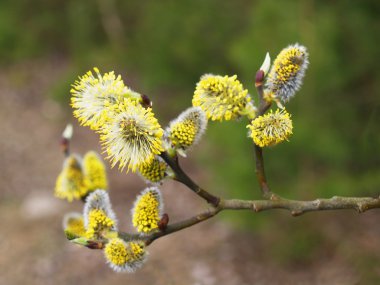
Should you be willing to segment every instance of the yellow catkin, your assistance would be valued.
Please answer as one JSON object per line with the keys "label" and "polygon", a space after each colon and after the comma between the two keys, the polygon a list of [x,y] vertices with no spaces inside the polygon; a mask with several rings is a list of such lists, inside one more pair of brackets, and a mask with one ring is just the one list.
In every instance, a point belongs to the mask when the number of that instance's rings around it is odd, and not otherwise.
{"label": "yellow catkin", "polygon": [[157,157],[156,157],[150,162],[152,163],[140,165],[138,170],[141,175],[142,176],[149,181],[155,183],[162,181],[166,176],[166,171],[168,167],[166,163],[161,159]]}
{"label": "yellow catkin", "polygon": [[196,135],[198,131],[198,127],[196,123],[189,119],[187,120],[182,121],[184,122],[179,122],[172,127],[171,130],[169,138],[174,146],[189,147],[194,143]]}
{"label": "yellow catkin", "polygon": [[132,218],[133,226],[141,233],[149,233],[153,231],[158,229],[158,223],[161,217],[161,210],[162,206],[161,195],[157,187],[151,187],[144,190],[136,200],[134,207],[132,211]]}
{"label": "yellow catkin", "polygon": [[160,154],[163,150],[163,131],[151,108],[144,108],[139,104],[126,98],[119,104],[114,106],[114,112],[117,114],[113,121],[103,126],[101,140],[111,162],[112,166],[119,164],[119,168],[124,170],[125,166],[135,172],[141,164],[148,164],[153,160],[154,156]]}
{"label": "yellow catkin", "polygon": [[143,264],[146,256],[145,244],[141,241],[136,241],[126,242],[119,238],[111,238],[104,248],[104,254],[108,264],[109,264],[112,269],[118,272],[125,271],[132,272]]}
{"label": "yellow catkin", "polygon": [[242,84],[241,84],[236,75],[230,77],[228,76],[221,76],[209,74],[205,74],[197,84],[192,101],[193,106],[198,106],[205,112],[208,119],[215,120],[232,120],[241,116],[251,99],[248,94],[248,90],[244,89]]}
{"label": "yellow catkin", "polygon": [[71,104],[74,109],[74,116],[77,117],[82,125],[88,126],[92,129],[97,130],[114,115],[111,107],[124,98],[129,98],[136,101],[141,101],[141,96],[124,85],[124,83],[119,74],[117,77],[113,71],[102,75],[98,69],[94,67],[95,74],[89,71],[73,84],[70,91],[72,95],[71,100]]}
{"label": "yellow catkin", "polygon": [[252,121],[250,125],[246,126],[251,130],[249,136],[253,139],[254,143],[260,147],[271,146],[275,145],[285,140],[287,140],[292,133],[293,126],[292,125],[292,121],[289,113],[285,110],[281,110],[281,112],[278,108],[274,114],[272,110],[267,114],[258,117]]}
{"label": "yellow catkin", "polygon": [[278,98],[285,102],[289,100],[301,87],[303,78],[308,65],[308,54],[305,47],[297,44],[291,45],[281,51],[276,58],[268,75],[266,86],[267,97],[271,97]]}
{"label": "yellow catkin", "polygon": [[84,221],[83,216],[76,214],[74,215],[69,215],[65,217],[64,226],[64,230],[66,235],[68,239],[72,239],[85,236],[86,232],[84,225]]}
{"label": "yellow catkin", "polygon": [[107,235],[108,232],[112,231],[113,228],[116,222],[109,217],[108,217],[104,211],[100,209],[93,209],[89,211],[88,216],[88,223],[86,233],[86,237],[90,239],[93,238],[99,238],[103,236]]}
{"label": "yellow catkin", "polygon": [[105,166],[103,162],[97,153],[93,151],[88,151],[85,155],[83,159],[83,169],[86,180],[88,193],[100,188],[104,190],[108,189],[108,184]]}
{"label": "yellow catkin", "polygon": [[63,168],[56,181],[55,192],[55,196],[61,199],[65,199],[70,202],[74,200],[78,200],[82,198],[87,192],[87,187],[84,175],[83,174],[82,168],[78,158],[74,155],[69,156],[71,157],[66,158]]}

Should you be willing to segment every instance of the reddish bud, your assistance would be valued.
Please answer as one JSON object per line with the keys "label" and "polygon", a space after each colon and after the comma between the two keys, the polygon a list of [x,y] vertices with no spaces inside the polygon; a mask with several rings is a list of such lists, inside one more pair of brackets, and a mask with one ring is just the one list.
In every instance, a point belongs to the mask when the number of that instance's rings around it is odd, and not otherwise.
{"label": "reddish bud", "polygon": [[263,70],[259,70],[256,74],[255,80],[255,84],[256,88],[257,86],[261,86],[262,85],[264,80],[265,74]]}
{"label": "reddish bud", "polygon": [[142,99],[141,105],[145,108],[153,107],[152,106],[152,102],[147,95],[142,94],[141,97],[141,101]]}
{"label": "reddish bud", "polygon": [[169,221],[169,217],[167,213],[164,213],[161,219],[158,223],[158,226],[161,231],[164,231],[165,230],[167,226]]}
{"label": "reddish bud", "polygon": [[92,249],[102,249],[104,245],[102,242],[96,241],[90,241],[92,240],[88,241],[86,247]]}

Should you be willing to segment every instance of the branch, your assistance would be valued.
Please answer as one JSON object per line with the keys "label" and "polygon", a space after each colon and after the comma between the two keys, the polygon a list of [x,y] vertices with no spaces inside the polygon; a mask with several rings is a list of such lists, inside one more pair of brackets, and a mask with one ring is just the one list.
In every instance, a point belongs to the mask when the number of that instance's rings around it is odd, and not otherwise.
{"label": "branch", "polygon": [[329,199],[317,199],[310,201],[305,201],[285,199],[277,196],[271,200],[238,200],[236,199],[226,200],[219,206],[223,209],[231,209],[235,210],[244,209],[250,209],[257,212],[274,209],[285,209],[290,211],[292,216],[298,216],[307,212],[316,211],[334,210],[353,209],[360,213],[364,212],[371,209],[380,208],[380,198],[364,197],[345,197],[335,196]]}
{"label": "branch", "polygon": [[292,216],[299,216],[308,212],[315,211],[337,210],[352,209],[356,210],[359,214],[371,209],[380,209],[380,198],[364,197],[345,197],[335,196],[329,199],[317,199],[310,201],[291,200],[276,196],[276,198],[272,200],[241,200],[237,199],[221,200],[218,207],[210,207],[204,212],[185,220],[169,225],[165,230],[153,233],[149,235],[130,234],[130,233],[119,232],[119,237],[127,241],[135,240],[137,239],[144,240],[148,246],[157,239],[195,225],[213,217],[223,210],[251,210],[254,212],[258,212],[275,209],[284,209],[290,211]]}
{"label": "branch", "polygon": [[219,203],[220,199],[220,198],[211,194],[196,184],[182,169],[179,164],[177,160],[172,159],[167,152],[162,152],[160,155],[163,159],[171,168],[175,174],[175,180],[176,180],[182,183],[199,196],[206,200],[208,203],[215,207],[217,207]]}
{"label": "branch", "polygon": [[207,220],[211,218],[220,212],[223,209],[219,207],[210,207],[204,212],[190,218],[167,226],[164,230],[152,233],[153,234],[147,235],[133,234],[122,232],[118,233],[119,237],[126,241],[130,241],[138,239],[146,241],[147,246],[157,239],[184,229],[195,225],[199,223]]}

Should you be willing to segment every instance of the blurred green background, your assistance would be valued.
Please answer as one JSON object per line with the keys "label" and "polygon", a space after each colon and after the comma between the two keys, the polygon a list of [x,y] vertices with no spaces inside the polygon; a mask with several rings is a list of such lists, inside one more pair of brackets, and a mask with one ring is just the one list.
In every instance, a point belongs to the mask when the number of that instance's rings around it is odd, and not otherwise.
{"label": "blurred green background", "polygon": [[[253,86],[254,75],[268,50],[273,58],[287,45],[298,42],[309,49],[310,63],[303,86],[296,96],[287,106],[294,119],[294,133],[289,142],[264,151],[268,179],[273,191],[288,198],[307,199],[337,195],[375,196],[380,192],[380,105],[379,36],[379,1],[311,1],[241,0],[231,1],[209,0],[176,1],[70,0],[20,0],[16,1],[4,0],[0,2],[0,63],[5,66],[36,58],[62,57],[68,64],[65,75],[45,94],[68,108],[70,83],[95,65],[103,71],[114,70],[135,90],[150,96],[154,103],[155,112],[164,125],[190,104],[195,85],[203,73],[237,75],[256,100],[256,95]],[[193,167],[199,167],[206,178],[201,182],[210,190],[226,197],[243,198],[260,198],[254,175],[252,142],[246,137],[246,121],[237,122],[210,123],[204,142],[192,153]],[[273,247],[273,256],[280,260],[307,260],[307,253],[318,248],[323,237],[318,236],[318,224],[307,218],[294,223],[284,222],[283,213],[266,213],[254,216],[250,213],[223,213],[225,218],[241,229],[249,228],[266,236],[277,235],[282,242]],[[316,212],[317,221],[321,221],[329,215],[319,216]],[[367,262],[361,267],[369,268]]]}

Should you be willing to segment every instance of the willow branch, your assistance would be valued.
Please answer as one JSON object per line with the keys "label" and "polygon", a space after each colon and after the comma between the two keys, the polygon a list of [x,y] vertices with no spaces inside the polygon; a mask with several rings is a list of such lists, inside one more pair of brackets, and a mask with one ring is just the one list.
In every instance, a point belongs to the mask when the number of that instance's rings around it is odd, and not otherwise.
{"label": "willow branch", "polygon": [[353,209],[360,213],[364,212],[371,209],[380,208],[380,198],[364,197],[345,197],[337,196],[327,199],[323,199],[319,198],[314,200],[309,201],[293,200],[281,198],[276,195],[276,199],[270,200],[238,200],[236,199],[226,200],[219,206],[223,209],[231,209],[235,210],[244,209],[249,209],[258,212],[275,209],[284,209],[290,211],[292,216],[298,216],[308,212],[315,211],[336,210]]}
{"label": "willow branch", "polygon": [[145,241],[147,245],[164,236],[169,235],[207,220],[213,217],[223,210],[250,210],[257,213],[263,211],[277,209],[283,209],[289,211],[292,216],[299,216],[308,212],[316,211],[339,210],[352,209],[360,213],[373,209],[380,209],[380,198],[364,197],[347,197],[335,196],[328,199],[318,199],[307,201],[286,199],[278,197],[274,200],[241,200],[237,199],[221,200],[218,207],[211,207],[204,212],[185,220],[169,225],[165,230],[153,233],[149,235],[129,234],[130,233],[119,232],[119,237],[127,241],[135,240],[137,239]]}
{"label": "willow branch", "polygon": [[177,161],[171,158],[167,152],[162,152],[160,155],[163,159],[171,168],[175,174],[175,180],[176,180],[182,183],[199,196],[201,197],[214,207],[217,207],[219,203],[220,199],[220,198],[211,194],[196,184],[182,169]]}

